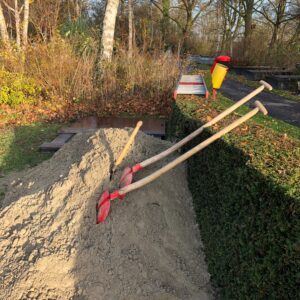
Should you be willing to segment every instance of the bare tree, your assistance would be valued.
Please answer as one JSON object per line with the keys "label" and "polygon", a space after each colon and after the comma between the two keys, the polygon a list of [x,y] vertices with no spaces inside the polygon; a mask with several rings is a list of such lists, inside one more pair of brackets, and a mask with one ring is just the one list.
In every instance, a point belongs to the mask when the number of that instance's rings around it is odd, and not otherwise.
{"label": "bare tree", "polygon": [[113,47],[114,42],[115,26],[116,20],[119,4],[119,0],[108,0],[106,6],[104,18],[103,23],[103,29],[101,41],[101,48],[98,68],[102,69],[101,68],[101,64],[103,60],[109,61],[112,59]]}
{"label": "bare tree", "polygon": [[23,4],[19,10],[18,0],[14,0],[14,7],[10,6],[5,0],[3,0],[3,2],[7,8],[8,9],[14,13],[15,23],[16,42],[17,48],[20,49],[21,45],[21,25],[20,16],[24,7],[24,5]]}
{"label": "bare tree", "polygon": [[24,47],[26,47],[28,43],[28,33],[29,15],[29,0],[24,0],[24,9],[23,26],[22,43]]}
{"label": "bare tree", "polygon": [[[222,27],[223,29],[221,47],[221,52],[225,52],[224,51],[229,49],[231,57],[233,54],[233,42],[237,36],[239,30],[241,25],[241,15],[237,12],[241,10],[241,1],[239,0],[232,0],[231,2],[231,6],[227,5],[222,1],[220,1],[221,10],[222,18]],[[231,7],[233,5],[234,9]]]}
{"label": "bare tree", "polygon": [[206,10],[212,2],[212,0],[181,0],[174,6],[170,6],[169,10],[167,11],[166,7],[163,6],[163,4],[158,2],[158,0],[150,0],[166,18],[167,17],[171,20],[176,23],[181,32],[182,36],[178,46],[178,54],[180,54],[181,48],[184,43],[191,33],[193,27],[195,23],[200,16],[202,12]]}
{"label": "bare tree", "polygon": [[285,0],[266,0],[262,2],[262,6],[254,10],[260,14],[270,23],[273,28],[272,35],[269,47],[270,51],[277,45],[278,37],[278,33],[282,24],[297,18],[300,18],[300,13],[293,13],[292,8],[298,3],[294,2]]}
{"label": "bare tree", "polygon": [[251,36],[253,19],[253,15],[255,7],[262,1],[260,0],[237,0],[241,3],[240,4],[239,6],[232,5],[237,1],[233,0],[223,0],[224,4],[228,6],[237,12],[243,20],[245,29],[244,30],[244,55],[246,59],[249,55],[249,46],[251,42]]}
{"label": "bare tree", "polygon": [[1,38],[6,46],[9,44],[9,37],[7,29],[7,27],[3,12],[2,8],[2,4],[0,1],[0,28]]}

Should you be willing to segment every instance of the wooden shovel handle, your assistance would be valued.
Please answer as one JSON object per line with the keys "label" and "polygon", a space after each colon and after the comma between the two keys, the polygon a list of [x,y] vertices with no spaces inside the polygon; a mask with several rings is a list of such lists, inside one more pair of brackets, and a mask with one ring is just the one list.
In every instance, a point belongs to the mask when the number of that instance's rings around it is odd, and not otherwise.
{"label": "wooden shovel handle", "polygon": [[272,86],[266,82],[262,80],[260,82],[261,86],[260,86],[244,97],[227,109],[218,115],[210,121],[204,125],[202,126],[205,127],[209,127],[213,125],[228,115],[239,107],[247,102],[257,95],[259,93],[263,91],[264,89],[265,88],[269,90],[272,90]]}
{"label": "wooden shovel handle", "polygon": [[134,129],[129,139],[126,144],[121,153],[117,159],[115,163],[115,166],[117,166],[121,163],[128,152],[139,130],[143,124],[143,122],[142,121],[138,121],[135,128]]}
{"label": "wooden shovel handle", "polygon": [[194,131],[174,145],[162,152],[140,163],[141,167],[145,167],[160,160],[169,155],[203,132],[204,129],[211,126],[215,124],[225,117],[250,100],[255,96],[264,90],[264,88],[269,89],[267,90],[272,90],[272,86],[266,82],[261,80],[260,82],[261,86],[257,88],[247,95],[231,106],[211,120],[199,128]]}
{"label": "wooden shovel handle", "polygon": [[185,153],[174,160],[160,169],[148,176],[119,190],[119,195],[124,195],[129,192],[139,188],[153,181],[176,166],[189,158],[215,141],[224,135],[240,125],[251,118],[260,111],[266,115],[267,111],[265,107],[258,101],[255,102],[256,107],[245,115],[241,117],[232,123],[204,141]]}

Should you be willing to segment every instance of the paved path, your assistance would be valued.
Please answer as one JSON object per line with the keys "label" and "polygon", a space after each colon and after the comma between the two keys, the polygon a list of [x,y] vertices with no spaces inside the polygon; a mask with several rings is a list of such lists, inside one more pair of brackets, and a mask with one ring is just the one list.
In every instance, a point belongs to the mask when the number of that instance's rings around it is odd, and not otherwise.
{"label": "paved path", "polygon": [[[264,92],[262,92],[247,104],[248,106],[252,104],[255,100],[260,100],[266,107],[269,113],[269,115],[276,118],[284,121],[292,125],[300,127],[300,101],[298,102],[292,101],[280,96]],[[247,94],[251,92],[254,88],[245,85],[237,81],[229,79],[226,79],[221,87],[220,92],[227,97],[235,101],[239,100]]]}

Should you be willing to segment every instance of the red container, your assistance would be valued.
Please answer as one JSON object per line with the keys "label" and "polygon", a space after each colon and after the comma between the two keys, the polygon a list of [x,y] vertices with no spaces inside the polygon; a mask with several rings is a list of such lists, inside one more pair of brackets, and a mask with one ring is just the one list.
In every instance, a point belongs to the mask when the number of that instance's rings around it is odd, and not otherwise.
{"label": "red container", "polygon": [[216,64],[219,63],[225,64],[231,61],[231,57],[227,56],[220,56],[216,57],[210,71],[211,73],[211,75],[214,69]]}

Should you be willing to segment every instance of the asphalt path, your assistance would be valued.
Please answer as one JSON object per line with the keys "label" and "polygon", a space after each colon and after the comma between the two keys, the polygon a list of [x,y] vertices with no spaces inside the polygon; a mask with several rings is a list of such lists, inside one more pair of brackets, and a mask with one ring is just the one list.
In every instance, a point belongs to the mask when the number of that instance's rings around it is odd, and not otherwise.
{"label": "asphalt path", "polygon": [[[260,100],[264,104],[268,111],[269,115],[273,117],[284,121],[292,125],[300,127],[300,101],[298,102],[287,99],[281,96],[265,92],[261,92],[245,105],[251,106],[255,100]],[[226,79],[223,84],[220,90],[221,93],[232,100],[237,101],[255,89],[255,88],[247,86],[241,82],[229,79]]]}

